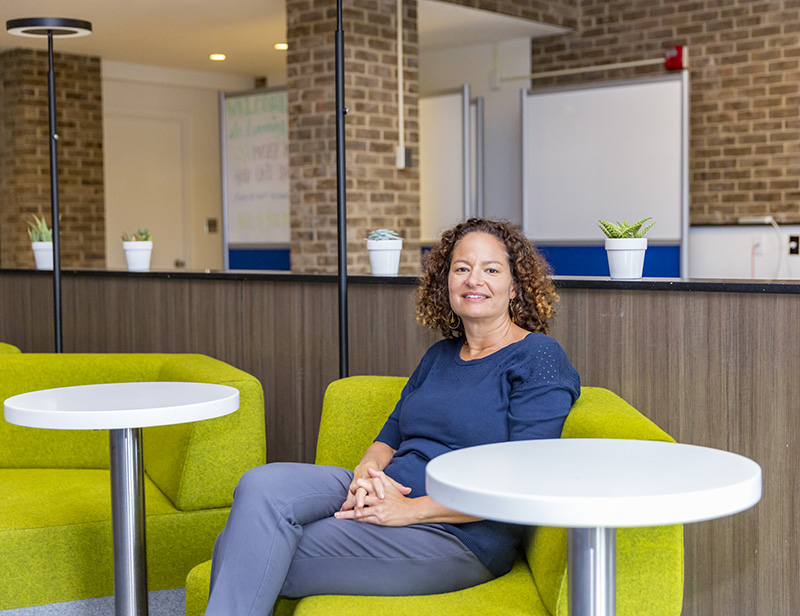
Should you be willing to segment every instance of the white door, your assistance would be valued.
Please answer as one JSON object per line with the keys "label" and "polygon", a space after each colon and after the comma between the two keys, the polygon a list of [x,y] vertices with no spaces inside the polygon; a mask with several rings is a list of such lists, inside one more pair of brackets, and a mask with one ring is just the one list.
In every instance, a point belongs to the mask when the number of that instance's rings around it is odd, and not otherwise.
{"label": "white door", "polygon": [[153,236],[153,250],[150,269],[158,271],[182,269],[190,258],[187,252],[187,202],[185,172],[186,149],[184,122],[177,118],[139,117],[131,115],[109,113],[104,119],[105,159],[114,161],[114,165],[106,165],[105,190],[106,212],[106,250],[108,267],[125,269],[126,265],[121,243],[122,232],[132,233],[142,227],[148,228]]}
{"label": "white door", "polygon": [[471,159],[470,140],[470,101],[468,84],[456,90],[421,96],[419,100],[420,134],[420,232],[423,245],[436,243],[442,232],[472,214],[471,196],[472,182],[470,178]]}

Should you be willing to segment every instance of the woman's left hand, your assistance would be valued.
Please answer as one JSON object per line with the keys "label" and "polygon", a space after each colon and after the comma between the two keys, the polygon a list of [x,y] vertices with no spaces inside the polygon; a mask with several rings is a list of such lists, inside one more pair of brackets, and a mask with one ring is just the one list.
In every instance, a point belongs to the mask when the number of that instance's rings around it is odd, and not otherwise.
{"label": "woman's left hand", "polygon": [[336,512],[334,516],[339,519],[351,519],[363,522],[388,526],[404,526],[419,522],[415,515],[415,499],[406,497],[410,489],[396,482],[383,472],[370,468],[369,473],[371,480],[359,480],[359,486],[365,490],[366,494],[363,500],[364,506]]}

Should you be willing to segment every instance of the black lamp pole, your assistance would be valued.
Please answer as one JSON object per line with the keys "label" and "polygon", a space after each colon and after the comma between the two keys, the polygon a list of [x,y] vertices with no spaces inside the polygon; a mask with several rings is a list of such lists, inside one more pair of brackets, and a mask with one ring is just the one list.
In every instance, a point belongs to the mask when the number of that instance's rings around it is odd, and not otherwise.
{"label": "black lamp pole", "polygon": [[30,37],[48,37],[48,86],[50,177],[51,215],[53,238],[53,268],[55,353],[62,353],[62,325],[59,216],[57,143],[58,139],[56,117],[55,77],[53,55],[53,37],[73,37],[91,34],[92,28],[90,22],[72,19],[54,18],[25,18],[6,21],[7,31],[11,34]]}
{"label": "black lamp pole", "polygon": [[338,250],[338,287],[339,309],[339,351],[340,379],[349,376],[347,281],[346,188],[345,159],[345,132],[344,117],[349,111],[344,105],[344,45],[342,25],[342,0],[337,0],[337,28],[335,32],[335,84],[337,177],[337,228]]}
{"label": "black lamp pole", "polygon": [[48,88],[49,110],[49,139],[50,171],[51,216],[53,236],[53,261],[54,273],[53,277],[54,293],[54,319],[55,353],[62,353],[62,320],[61,297],[60,244],[58,185],[57,133],[56,116],[55,83],[53,56],[53,32],[48,30]]}

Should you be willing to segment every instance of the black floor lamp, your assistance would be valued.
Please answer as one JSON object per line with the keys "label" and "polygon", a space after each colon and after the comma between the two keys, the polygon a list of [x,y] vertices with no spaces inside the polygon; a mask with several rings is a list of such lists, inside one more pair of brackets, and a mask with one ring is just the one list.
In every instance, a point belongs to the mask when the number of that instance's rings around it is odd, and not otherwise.
{"label": "black floor lamp", "polygon": [[60,249],[58,186],[57,146],[58,136],[56,130],[55,80],[53,62],[53,37],[77,37],[91,34],[92,28],[91,23],[83,20],[60,18],[24,18],[7,21],[6,26],[9,34],[21,36],[41,38],[45,36],[48,40],[48,56],[49,60],[48,81],[50,174],[51,196],[51,215],[53,235],[54,309],[55,351],[59,354],[62,350]]}
{"label": "black floor lamp", "polygon": [[336,129],[337,191],[338,280],[339,314],[339,351],[340,379],[349,376],[347,279],[346,184],[345,159],[345,130],[344,117],[349,111],[344,105],[344,43],[342,25],[342,0],[337,0],[337,25],[335,33],[335,85]]}

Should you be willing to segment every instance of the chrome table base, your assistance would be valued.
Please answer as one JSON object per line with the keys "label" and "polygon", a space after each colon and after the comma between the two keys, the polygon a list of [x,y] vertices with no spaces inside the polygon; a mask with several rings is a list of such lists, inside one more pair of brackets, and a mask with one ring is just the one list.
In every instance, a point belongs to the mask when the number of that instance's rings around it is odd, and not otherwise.
{"label": "chrome table base", "polygon": [[110,462],[113,536],[114,552],[114,582],[115,616],[148,616],[145,535],[144,478],[140,428],[110,429]]}
{"label": "chrome table base", "polygon": [[568,569],[570,596],[569,611],[570,616],[615,616],[616,610],[616,528],[569,528],[568,532]]}

